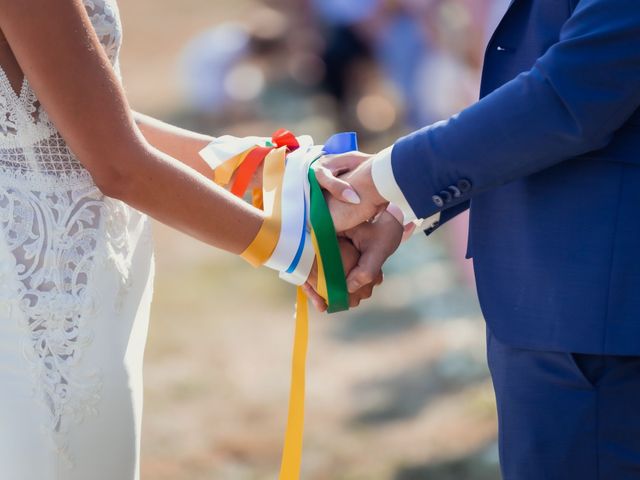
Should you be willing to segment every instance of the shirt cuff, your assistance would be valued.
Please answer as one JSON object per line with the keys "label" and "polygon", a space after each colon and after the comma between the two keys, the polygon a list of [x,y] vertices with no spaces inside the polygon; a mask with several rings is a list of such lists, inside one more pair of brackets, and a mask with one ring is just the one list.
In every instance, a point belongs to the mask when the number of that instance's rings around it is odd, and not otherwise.
{"label": "shirt cuff", "polygon": [[388,201],[400,208],[403,214],[405,225],[416,220],[417,216],[412,209],[395,179],[391,162],[393,146],[383,150],[373,157],[371,171],[373,182],[379,194]]}

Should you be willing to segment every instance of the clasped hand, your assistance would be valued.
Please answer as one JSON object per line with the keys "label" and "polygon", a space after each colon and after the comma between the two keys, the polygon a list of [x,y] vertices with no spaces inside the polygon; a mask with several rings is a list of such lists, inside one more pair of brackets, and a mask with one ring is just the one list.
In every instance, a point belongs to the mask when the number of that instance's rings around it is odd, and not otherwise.
{"label": "clasped hand", "polygon": [[[387,259],[398,247],[405,230],[398,218],[387,211],[388,202],[380,196],[373,182],[371,171],[372,156],[359,152],[350,152],[342,155],[328,155],[319,160],[314,167],[318,181],[325,191],[325,197],[337,232],[350,296],[350,307],[357,307],[361,301],[370,297],[374,287],[383,282],[382,266]],[[328,306],[314,289],[315,281],[315,271],[303,288],[316,309],[324,312]]]}

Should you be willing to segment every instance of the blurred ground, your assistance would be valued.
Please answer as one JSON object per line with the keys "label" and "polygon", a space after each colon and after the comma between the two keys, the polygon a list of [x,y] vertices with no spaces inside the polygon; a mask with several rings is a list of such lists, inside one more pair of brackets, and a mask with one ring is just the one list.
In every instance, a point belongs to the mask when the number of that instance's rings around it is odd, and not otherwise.
{"label": "blurred ground", "polygon": [[[311,326],[308,380],[308,405],[303,478],[307,479],[492,480],[496,478],[495,411],[484,358],[484,327],[472,295],[461,285],[439,239],[412,238],[388,264],[385,284],[378,289],[376,298],[357,311],[335,316],[314,315]],[[146,359],[146,389],[143,446],[143,479],[267,479],[276,477],[286,413],[292,333],[293,288],[278,282],[270,271],[254,271],[242,262],[159,226],[156,230],[158,270],[151,330]]]}
{"label": "blurred ground", "polygon": [[[386,280],[376,293],[375,298],[356,311],[333,316],[313,315],[310,335],[306,427],[302,478],[309,480],[494,480],[498,479],[494,397],[485,363],[484,326],[475,297],[458,265],[452,261],[451,233],[444,229],[428,239],[415,235],[392,259],[385,270]],[[294,288],[278,281],[274,273],[250,269],[244,262],[157,224],[154,231],[158,269],[145,367],[145,409],[142,444],[142,476],[144,480],[255,480],[277,478],[286,416],[293,323]],[[122,61],[126,89],[135,109],[189,125],[193,122],[185,115],[176,70],[178,53],[193,33],[218,22],[248,15],[254,5],[245,0],[121,0],[120,7],[126,33]],[[291,120],[283,126],[310,131],[320,138],[331,131],[332,121],[305,116],[303,123]],[[268,120],[230,121],[229,132],[268,134],[274,126]],[[369,139],[370,150],[383,146],[401,125]]]}

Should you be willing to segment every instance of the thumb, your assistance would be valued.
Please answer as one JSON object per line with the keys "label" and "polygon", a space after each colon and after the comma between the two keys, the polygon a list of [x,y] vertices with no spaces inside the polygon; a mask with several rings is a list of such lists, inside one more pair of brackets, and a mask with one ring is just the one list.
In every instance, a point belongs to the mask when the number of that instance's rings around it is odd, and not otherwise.
{"label": "thumb", "polygon": [[360,198],[350,184],[345,181],[334,176],[330,170],[322,166],[318,166],[315,170],[316,176],[318,183],[334,197],[346,203],[355,204],[360,204]]}

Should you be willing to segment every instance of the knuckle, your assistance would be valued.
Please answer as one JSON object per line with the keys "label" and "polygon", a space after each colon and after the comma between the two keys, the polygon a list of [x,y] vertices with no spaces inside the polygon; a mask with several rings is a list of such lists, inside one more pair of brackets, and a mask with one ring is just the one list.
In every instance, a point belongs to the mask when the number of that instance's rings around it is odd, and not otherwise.
{"label": "knuckle", "polygon": [[316,177],[321,177],[322,179],[326,178],[327,174],[326,168],[325,168],[322,166],[318,165],[313,167],[314,171],[315,171]]}
{"label": "knuckle", "polygon": [[371,283],[373,278],[373,277],[370,271],[366,270],[362,270],[358,272],[357,271],[356,279],[358,280],[361,285],[365,285]]}

